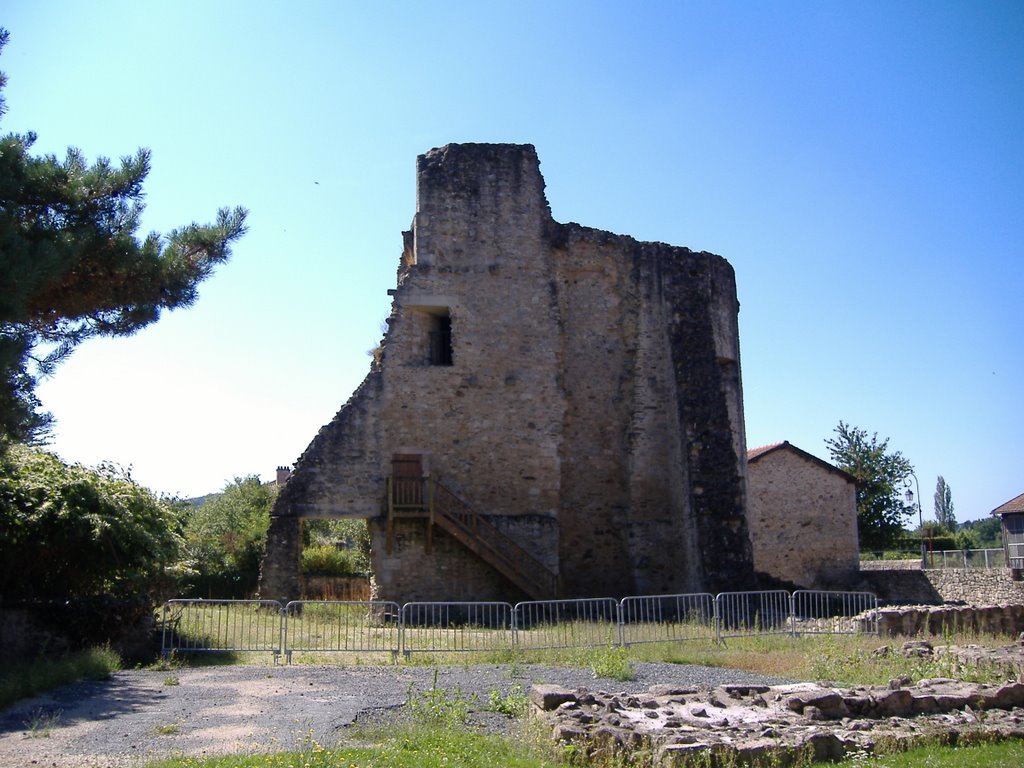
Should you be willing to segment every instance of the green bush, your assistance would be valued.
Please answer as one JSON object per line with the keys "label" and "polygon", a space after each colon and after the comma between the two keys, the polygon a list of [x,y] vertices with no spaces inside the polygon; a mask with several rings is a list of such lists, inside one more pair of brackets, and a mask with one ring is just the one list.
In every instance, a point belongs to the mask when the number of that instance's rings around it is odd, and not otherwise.
{"label": "green bush", "polygon": [[14,445],[0,455],[0,579],[0,595],[25,600],[35,598],[64,598],[116,594],[123,597],[151,592],[159,585],[163,564],[175,558],[179,542],[174,512],[168,504],[134,482],[126,471],[108,463],[93,470],[79,465],[66,465],[55,455],[37,448]]}
{"label": "green bush", "polygon": [[303,537],[302,572],[310,575],[345,576],[365,573],[370,570],[369,553],[369,534],[366,521],[361,519],[314,519],[303,522]]}
{"label": "green bush", "polygon": [[303,573],[311,575],[336,576],[346,576],[358,574],[365,572],[365,565],[362,561],[361,553],[352,549],[340,549],[335,546],[327,544],[322,544],[308,547],[302,551],[301,568]]}

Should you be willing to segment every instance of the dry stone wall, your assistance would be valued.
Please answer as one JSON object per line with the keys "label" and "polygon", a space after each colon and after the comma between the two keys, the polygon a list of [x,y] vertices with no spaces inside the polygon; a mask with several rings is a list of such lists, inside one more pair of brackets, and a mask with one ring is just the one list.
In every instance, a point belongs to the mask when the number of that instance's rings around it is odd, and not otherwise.
{"label": "dry stone wall", "polygon": [[[745,511],[745,456],[735,283],[732,269],[722,257],[553,221],[535,149],[528,145],[472,145],[435,149],[417,159],[417,210],[402,254],[388,327],[378,360],[363,386],[310,444],[276,503],[260,591],[271,598],[293,591],[297,519],[310,516],[363,517],[371,521],[373,567],[379,598],[396,600],[515,599],[522,595],[488,565],[436,528],[429,553],[422,520],[397,525],[389,552],[384,519],[385,485],[394,453],[422,455],[427,471],[560,577],[562,595],[575,596],[727,590],[750,587],[753,571]],[[440,337],[451,355],[437,355]]]}
{"label": "dry stone wall", "polygon": [[977,605],[1012,604],[1024,604],[1024,582],[1014,580],[1009,569],[1003,568],[983,569],[979,568],[957,569],[921,569],[919,561],[907,561],[905,567],[876,569],[877,563],[865,563],[870,569],[862,569],[861,576],[866,588],[876,593],[881,600],[891,603],[908,604],[970,603]]}
{"label": "dry stone wall", "polygon": [[1010,570],[1005,568],[987,569],[926,569],[923,573],[945,602],[969,602],[977,604],[988,604],[1009,603],[1024,604],[1024,582],[1012,580]]}

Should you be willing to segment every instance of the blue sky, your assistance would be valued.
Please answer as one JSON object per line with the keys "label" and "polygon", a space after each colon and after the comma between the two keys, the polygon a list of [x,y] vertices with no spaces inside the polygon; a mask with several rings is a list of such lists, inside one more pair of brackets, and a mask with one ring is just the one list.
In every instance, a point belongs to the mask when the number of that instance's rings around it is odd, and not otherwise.
{"label": "blue sky", "polygon": [[79,146],[88,157],[127,155],[142,145],[153,152],[143,229],[160,231],[213,218],[218,207],[240,204],[250,209],[250,230],[227,265],[202,286],[198,303],[129,338],[90,341],[38,391],[58,422],[53,448],[68,460],[129,465],[138,481],[160,492],[198,496],[240,475],[272,476],[277,464],[291,464],[361,382],[387,313],[404,230],[414,214],[415,155],[454,141],[534,143],[555,219],[722,254],[737,270],[748,446],[786,440],[822,457],[839,419],[877,433],[914,464],[929,519],[937,474],[950,484],[958,520],[975,519],[1024,490],[1021,455],[1024,307],[1024,5],[1018,2],[389,2],[84,2],[8,0],[1,22],[12,34],[0,64],[9,77],[4,132],[36,130],[38,153]]}

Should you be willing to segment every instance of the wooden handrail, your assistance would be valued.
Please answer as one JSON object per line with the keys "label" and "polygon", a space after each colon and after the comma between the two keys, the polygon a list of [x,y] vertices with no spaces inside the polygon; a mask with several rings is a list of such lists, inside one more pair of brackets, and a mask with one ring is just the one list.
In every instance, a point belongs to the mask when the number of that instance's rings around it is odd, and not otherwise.
{"label": "wooden handrail", "polygon": [[432,539],[430,528],[436,523],[491,565],[534,599],[554,598],[558,592],[558,576],[526,550],[481,516],[463,500],[434,478],[404,478],[388,477],[388,549],[390,553],[395,518],[409,516],[428,517],[427,545],[429,550]]}
{"label": "wooden handrail", "polygon": [[558,578],[554,573],[530,553],[494,526],[440,482],[433,480],[434,520],[452,534],[458,536],[459,531],[472,540],[466,544],[533,598],[556,597]]}

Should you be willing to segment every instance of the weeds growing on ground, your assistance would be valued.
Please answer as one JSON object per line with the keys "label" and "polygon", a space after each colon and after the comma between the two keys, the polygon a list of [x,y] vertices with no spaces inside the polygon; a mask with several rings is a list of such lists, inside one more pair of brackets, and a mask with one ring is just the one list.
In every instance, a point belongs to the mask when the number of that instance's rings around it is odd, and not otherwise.
{"label": "weeds growing on ground", "polygon": [[517,683],[511,687],[508,693],[503,695],[498,689],[492,689],[489,693],[487,709],[510,717],[521,717],[528,711],[529,699],[521,684]]}
{"label": "weeds growing on ground", "polygon": [[98,647],[56,658],[42,658],[29,662],[0,666],[0,709],[14,702],[81,679],[100,680],[109,678],[111,674],[121,668],[120,656],[108,647]]}
{"label": "weeds growing on ground", "polygon": [[24,722],[30,738],[45,738],[50,736],[51,730],[58,725],[63,714],[63,711],[59,709],[46,709],[41,707],[33,710]]}
{"label": "weeds growing on ground", "polygon": [[432,727],[450,729],[467,724],[470,711],[477,701],[475,696],[465,697],[457,687],[451,694],[446,689],[437,687],[438,672],[435,668],[431,688],[422,693],[414,693],[411,688],[407,704],[410,715],[417,724]]}
{"label": "weeds growing on ground", "polygon": [[630,681],[636,679],[636,670],[630,659],[629,649],[619,646],[610,646],[596,649],[592,652],[590,666],[596,677],[612,679],[622,681]]}

